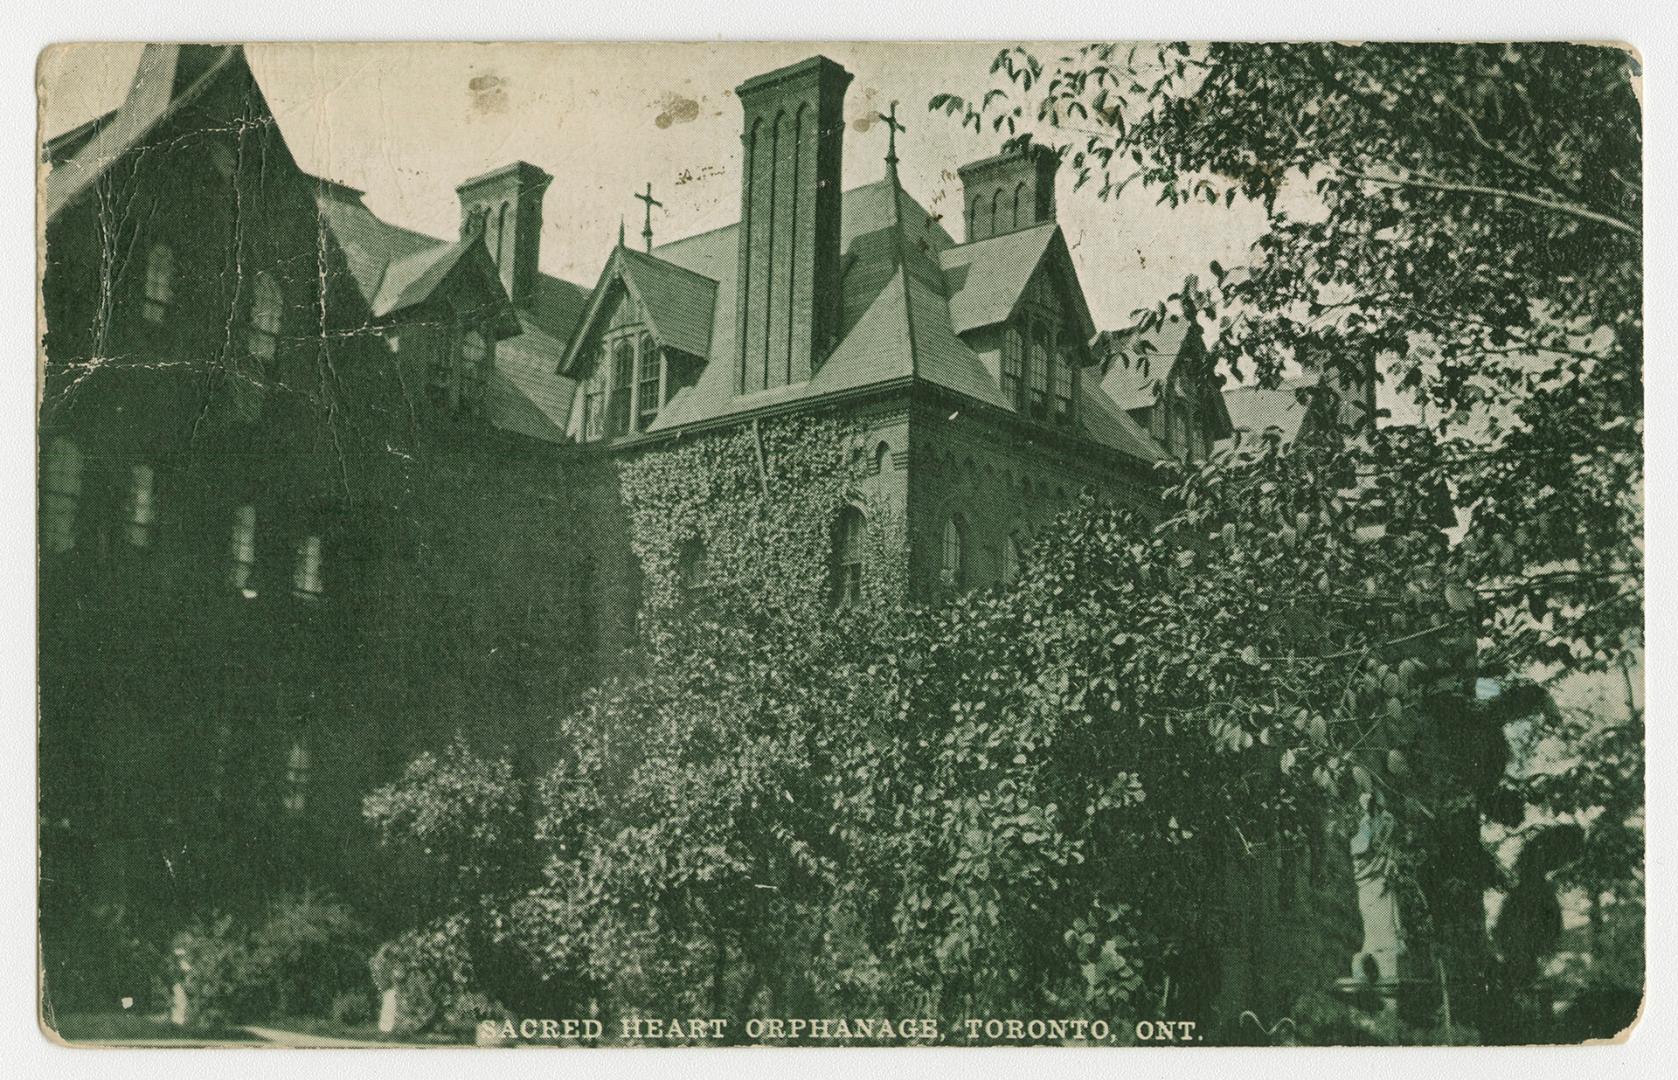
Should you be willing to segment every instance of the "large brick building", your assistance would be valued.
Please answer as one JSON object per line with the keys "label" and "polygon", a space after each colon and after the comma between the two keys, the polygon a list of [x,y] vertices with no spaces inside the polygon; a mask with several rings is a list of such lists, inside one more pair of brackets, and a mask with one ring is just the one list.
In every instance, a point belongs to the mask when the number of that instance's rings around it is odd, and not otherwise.
{"label": "large brick building", "polygon": [[713,517],[655,531],[622,504],[621,469],[749,431],[765,499],[801,497],[777,471],[774,425],[809,415],[844,418],[843,456],[857,480],[821,507],[823,556],[795,569],[825,601],[843,606],[878,578],[920,600],[1009,578],[1036,529],[1084,489],[1147,512],[1158,461],[1203,456],[1231,425],[1193,336],[1164,330],[1165,365],[1151,378],[1114,362],[1092,322],[1055,210],[1055,156],[1042,149],[963,165],[963,241],[900,184],[891,143],[874,182],[840,191],[847,71],[821,56],[749,80],[736,91],[744,114],[740,222],[640,251],[620,242],[590,288],[540,272],[546,172],[522,160],[459,184],[460,234],[426,237],[379,220],[354,190],[298,167],[238,47],[149,46],[121,107],[53,140],[46,149],[45,373],[41,416],[43,899],[49,970],[67,971],[94,909],[113,902],[165,923],[304,881],[369,888],[359,795],[456,728],[518,746],[634,643],[640,611],[679,587],[724,581],[740,546]]}

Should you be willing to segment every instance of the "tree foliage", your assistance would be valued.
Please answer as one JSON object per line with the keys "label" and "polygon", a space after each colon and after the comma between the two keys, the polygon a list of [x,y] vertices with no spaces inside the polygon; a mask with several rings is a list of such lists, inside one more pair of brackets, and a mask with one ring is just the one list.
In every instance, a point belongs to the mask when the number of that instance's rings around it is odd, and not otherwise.
{"label": "tree foliage", "polygon": [[[1339,497],[1366,523],[1386,529],[1367,547],[1393,584],[1434,593],[1475,642],[1474,672],[1508,688],[1638,665],[1642,615],[1642,172],[1637,58],[1613,47],[1526,43],[1485,45],[1177,44],[1154,46],[1091,45],[1051,59],[1017,47],[997,54],[990,89],[975,101],[941,94],[929,106],[1017,144],[1035,139],[1057,145],[1078,186],[1115,202],[1128,190],[1145,189],[1166,205],[1253,203],[1267,224],[1242,266],[1211,264],[1177,294],[1137,314],[1142,328],[1157,325],[1174,305],[1206,324],[1213,358],[1228,375],[1270,386],[1302,370],[1317,375],[1296,392],[1307,405],[1376,377],[1398,417],[1338,409]],[[1544,863],[1556,882],[1641,894],[1641,721],[1615,725],[1600,713],[1553,728],[1580,750],[1569,769],[1528,782],[1498,781],[1501,749],[1463,787],[1411,785],[1413,865],[1403,868],[1422,890],[1472,903],[1477,883],[1522,889],[1464,843],[1478,819],[1462,792],[1479,790],[1482,809],[1518,824],[1527,803],[1547,817],[1590,824],[1583,846]],[[1437,498],[1447,532],[1419,539],[1393,529],[1406,512],[1392,498],[1405,490]],[[1483,713],[1507,721],[1536,713],[1536,698],[1514,693],[1495,705],[1460,700],[1439,715]],[[1439,760],[1483,757],[1447,725],[1424,744]],[[1457,932],[1459,953],[1483,950],[1466,920]],[[1428,860],[1482,869],[1441,877],[1426,870]],[[1399,420],[1411,431],[1375,431],[1378,419]],[[1525,948],[1502,941],[1505,961]]]}

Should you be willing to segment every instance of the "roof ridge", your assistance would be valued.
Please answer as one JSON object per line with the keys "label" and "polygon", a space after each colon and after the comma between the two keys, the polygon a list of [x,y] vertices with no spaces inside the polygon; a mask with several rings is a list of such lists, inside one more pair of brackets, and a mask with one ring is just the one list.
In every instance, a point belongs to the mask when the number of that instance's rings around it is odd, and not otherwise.
{"label": "roof ridge", "polygon": [[913,300],[910,294],[910,281],[904,244],[901,202],[904,194],[899,179],[895,161],[889,161],[886,180],[891,192],[892,232],[897,263],[896,271],[899,276],[903,299],[903,315],[909,352],[909,373],[911,378],[919,378],[920,357],[913,313]]}

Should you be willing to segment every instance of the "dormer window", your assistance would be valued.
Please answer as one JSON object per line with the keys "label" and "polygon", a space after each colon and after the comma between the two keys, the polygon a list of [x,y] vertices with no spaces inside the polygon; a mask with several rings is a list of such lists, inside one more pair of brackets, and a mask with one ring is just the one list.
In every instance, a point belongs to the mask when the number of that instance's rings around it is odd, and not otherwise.
{"label": "dormer window", "polygon": [[660,404],[659,396],[660,362],[659,351],[650,334],[642,334],[638,342],[637,355],[636,398],[636,430],[645,431],[657,417]]}
{"label": "dormer window", "polygon": [[1041,330],[1033,334],[1029,357],[1028,403],[1030,415],[1039,419],[1047,419],[1049,414],[1049,377],[1050,353],[1043,334]]}
{"label": "dormer window", "polygon": [[608,436],[620,436],[628,433],[631,415],[631,399],[634,364],[634,346],[631,340],[624,338],[617,341],[611,350],[611,375],[607,430]]}
{"label": "dormer window", "polygon": [[1001,389],[1006,400],[1016,408],[1020,407],[1024,371],[1023,342],[1019,331],[1016,327],[1010,326],[1005,329],[1004,334],[1001,370]]}
{"label": "dormer window", "polygon": [[1074,357],[1071,351],[1063,348],[1059,354],[1053,372],[1055,420],[1059,424],[1070,425],[1073,418],[1075,368]]}

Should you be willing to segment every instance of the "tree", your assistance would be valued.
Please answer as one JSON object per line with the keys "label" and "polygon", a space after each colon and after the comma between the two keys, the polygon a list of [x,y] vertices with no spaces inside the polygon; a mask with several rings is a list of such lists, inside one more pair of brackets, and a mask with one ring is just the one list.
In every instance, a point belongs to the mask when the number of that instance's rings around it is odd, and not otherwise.
{"label": "tree", "polygon": [[[1642,618],[1642,349],[1641,146],[1636,57],[1610,47],[1518,43],[1491,45],[1090,45],[1046,63],[1024,48],[1002,50],[992,68],[995,85],[976,102],[941,94],[929,106],[1018,143],[1034,138],[1058,143],[1077,184],[1111,200],[1136,183],[1167,203],[1252,201],[1268,219],[1245,267],[1208,266],[1207,275],[1138,316],[1141,327],[1156,326],[1173,303],[1215,325],[1211,355],[1227,372],[1269,385],[1299,368],[1322,375],[1299,394],[1309,401],[1381,377],[1387,398],[1411,402],[1418,414],[1410,432],[1375,432],[1377,415],[1341,408],[1342,429],[1327,441],[1338,463],[1324,488],[1369,527],[1379,563],[1371,599],[1388,587],[1428,593],[1476,645],[1472,674],[1510,684],[1607,671],[1637,656]],[[1490,959],[1473,915],[1486,859],[1469,848],[1493,799],[1504,750],[1464,748],[1449,724],[1431,742],[1438,784],[1411,782],[1411,873],[1436,915],[1453,906],[1462,913],[1447,938],[1463,961],[1469,1014],[1483,1004]],[[1556,790],[1521,790],[1522,797],[1609,809],[1583,848],[1594,879],[1633,880],[1641,864],[1641,836],[1626,844],[1623,824],[1641,805],[1641,774],[1619,754],[1581,763],[1559,800]],[[1431,493],[1448,512],[1433,535],[1394,536],[1401,491]],[[1425,711],[1437,718],[1490,712],[1461,691]],[[1325,567],[1326,589],[1348,581]]]}

